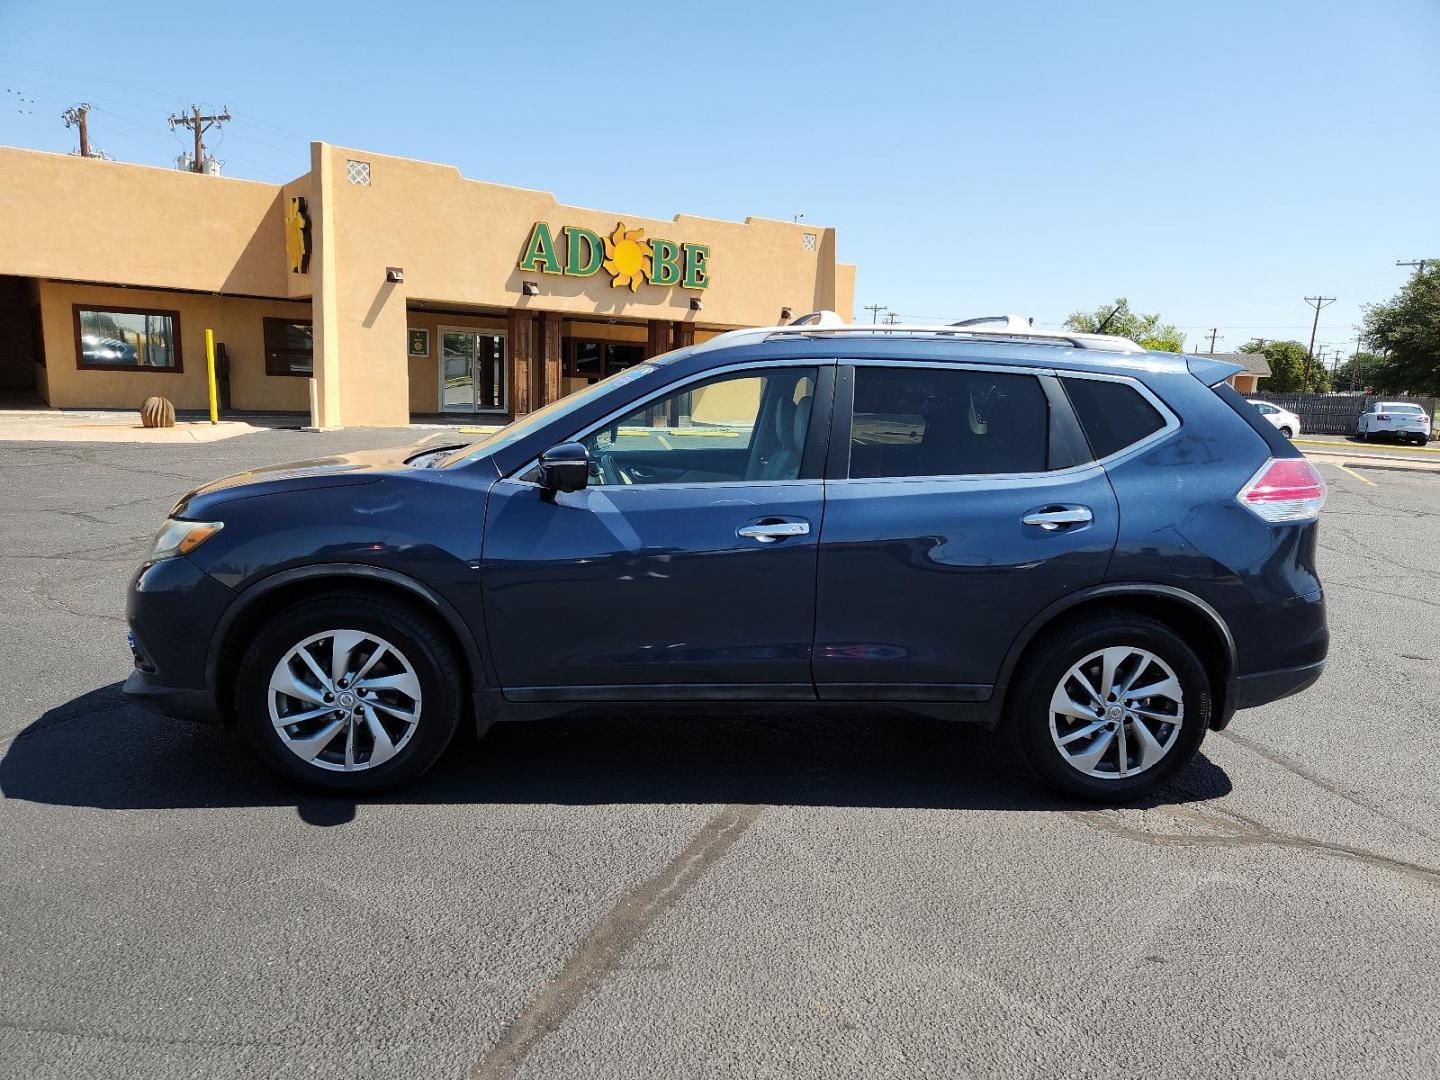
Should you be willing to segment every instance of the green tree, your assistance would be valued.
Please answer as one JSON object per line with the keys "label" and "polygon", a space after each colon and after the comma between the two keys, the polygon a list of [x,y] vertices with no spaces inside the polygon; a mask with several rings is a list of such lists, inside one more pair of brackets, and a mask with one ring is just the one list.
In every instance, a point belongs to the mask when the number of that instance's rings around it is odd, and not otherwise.
{"label": "green tree", "polygon": [[1299,341],[1270,341],[1255,339],[1243,345],[1239,351],[1264,355],[1270,365],[1271,375],[1262,380],[1260,389],[1265,392],[1281,393],[1292,392],[1326,392],[1330,386],[1330,372],[1318,360],[1310,362],[1308,380],[1305,374],[1308,348]]}
{"label": "green tree", "polygon": [[1386,357],[1383,372],[1386,385],[1376,388],[1388,393],[1408,392],[1413,394],[1440,395],[1440,266],[1434,266],[1414,275],[1389,302],[1367,306],[1364,317],[1364,336],[1366,344]]}
{"label": "green tree", "polygon": [[[1122,297],[1091,312],[1076,311],[1065,320],[1065,327],[1073,331],[1089,333],[1101,332],[1099,328],[1104,325],[1103,332],[1130,338],[1146,349],[1179,353],[1183,351],[1184,337],[1173,325],[1163,323],[1159,314],[1142,315],[1132,312],[1128,300]],[[1106,321],[1114,310],[1114,315]]]}
{"label": "green tree", "polygon": [[1355,353],[1337,368],[1334,377],[1334,389],[1341,391],[1353,390],[1362,391],[1368,387],[1382,393],[1390,390],[1390,375],[1387,358],[1373,352],[1361,351]]}

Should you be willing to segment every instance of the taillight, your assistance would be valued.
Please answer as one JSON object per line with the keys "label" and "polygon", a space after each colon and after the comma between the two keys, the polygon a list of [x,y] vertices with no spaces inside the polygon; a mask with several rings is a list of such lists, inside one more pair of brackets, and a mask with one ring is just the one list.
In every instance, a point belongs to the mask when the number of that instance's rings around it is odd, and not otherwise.
{"label": "taillight", "polygon": [[1237,500],[1264,520],[1273,523],[1305,521],[1317,517],[1326,497],[1325,483],[1315,468],[1306,458],[1272,459],[1264,465],[1238,493]]}
{"label": "taillight", "polygon": [[1374,419],[1381,421],[1388,421],[1392,419],[1389,414],[1380,413],[1375,415]]}

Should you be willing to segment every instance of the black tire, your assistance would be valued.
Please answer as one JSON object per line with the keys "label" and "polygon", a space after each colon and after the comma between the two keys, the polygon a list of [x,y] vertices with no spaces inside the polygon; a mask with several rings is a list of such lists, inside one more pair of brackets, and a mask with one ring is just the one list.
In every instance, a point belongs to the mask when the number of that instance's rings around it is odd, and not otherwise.
{"label": "black tire", "polygon": [[[237,729],[269,766],[283,776],[310,788],[334,794],[360,795],[384,791],[415,779],[432,766],[450,743],[462,712],[463,684],[457,657],[442,630],[428,617],[403,605],[359,594],[338,594],[297,604],[273,617],[261,628],[242,659],[235,684],[234,706]],[[287,652],[310,636],[335,630],[354,630],[375,634],[401,651],[418,677],[422,694],[419,717],[410,736],[389,760],[361,772],[336,772],[305,761],[289,749],[270,719],[268,696],[271,675]]]}
{"label": "black tire", "polygon": [[[1036,642],[1010,684],[1014,690],[1007,704],[1005,724],[1012,745],[1043,780],[1072,798],[1099,803],[1125,803],[1143,797],[1162,785],[1197,754],[1211,719],[1213,703],[1210,681],[1195,651],[1178,635],[1158,620],[1136,613],[1120,612],[1089,618],[1049,632]],[[1098,650],[1113,646],[1129,646],[1144,649],[1170,666],[1181,686],[1184,714],[1179,731],[1165,755],[1139,775],[1127,778],[1099,779],[1087,775],[1068,763],[1051,734],[1050,698],[1071,667]]]}
{"label": "black tire", "polygon": [[1294,434],[1291,428],[1287,426],[1282,426],[1279,430],[1282,435],[1287,439],[1293,439]]}

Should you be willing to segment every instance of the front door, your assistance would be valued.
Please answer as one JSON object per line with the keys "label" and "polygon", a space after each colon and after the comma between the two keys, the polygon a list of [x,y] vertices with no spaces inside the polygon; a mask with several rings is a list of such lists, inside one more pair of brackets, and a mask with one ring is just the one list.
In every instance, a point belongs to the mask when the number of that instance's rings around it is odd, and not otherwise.
{"label": "front door", "polygon": [[507,405],[505,336],[501,331],[446,328],[440,328],[441,351],[439,399],[441,412],[451,413],[505,412]]}
{"label": "front door", "polygon": [[[843,700],[987,700],[1006,652],[1029,620],[1057,598],[1103,579],[1119,527],[1116,500],[1102,466],[1053,467],[1051,397],[1038,375],[978,368],[856,364],[838,391],[834,479],[829,483],[818,567],[815,678],[820,698]],[[848,426],[848,466],[840,437]]]}
{"label": "front door", "polygon": [[829,371],[809,366],[769,366],[691,382],[577,437],[587,445],[593,463],[589,488],[551,495],[525,479],[505,478],[493,486],[488,503],[482,573],[486,623],[499,680],[511,700],[814,699],[811,673],[817,544],[823,499],[821,426],[828,422]]}

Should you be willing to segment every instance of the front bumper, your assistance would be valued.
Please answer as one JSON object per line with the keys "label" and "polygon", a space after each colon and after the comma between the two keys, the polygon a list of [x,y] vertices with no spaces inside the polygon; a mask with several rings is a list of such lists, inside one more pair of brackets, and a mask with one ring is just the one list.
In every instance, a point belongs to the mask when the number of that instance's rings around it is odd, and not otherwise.
{"label": "front bumper", "polygon": [[127,601],[129,642],[136,668],[124,686],[124,694],[155,710],[169,716],[206,720],[218,719],[213,690],[207,686],[206,667],[215,627],[234,597],[233,592],[204,572],[190,558],[182,556],[145,564],[134,577]]}
{"label": "front bumper", "polygon": [[210,723],[220,723],[221,717],[213,694],[210,690],[167,686],[157,681],[153,675],[137,669],[127,679],[122,689],[125,696],[151,711],[168,717]]}

